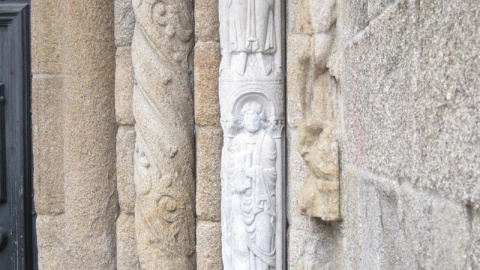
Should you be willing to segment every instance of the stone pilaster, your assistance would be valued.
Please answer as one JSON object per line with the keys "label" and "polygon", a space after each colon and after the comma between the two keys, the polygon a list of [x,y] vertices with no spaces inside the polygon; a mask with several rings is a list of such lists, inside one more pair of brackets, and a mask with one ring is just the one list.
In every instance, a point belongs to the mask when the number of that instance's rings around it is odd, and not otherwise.
{"label": "stone pilaster", "polygon": [[94,0],[92,1],[66,1],[62,3],[65,17],[63,33],[64,37],[63,66],[65,75],[63,88],[64,144],[65,234],[68,259],[67,269],[116,269],[115,242],[115,222],[118,204],[116,188],[115,157],[115,135],[116,134],[114,92],[115,56],[113,6],[113,1]]}

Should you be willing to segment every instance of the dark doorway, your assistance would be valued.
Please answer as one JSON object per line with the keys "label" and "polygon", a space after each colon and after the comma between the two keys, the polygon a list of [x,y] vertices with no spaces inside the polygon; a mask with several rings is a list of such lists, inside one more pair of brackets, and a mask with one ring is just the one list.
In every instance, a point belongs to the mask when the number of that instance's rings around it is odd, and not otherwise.
{"label": "dark doorway", "polygon": [[0,269],[5,270],[36,269],[35,250],[34,217],[32,182],[32,158],[30,101],[31,97],[30,40],[30,6],[29,1],[0,1]]}

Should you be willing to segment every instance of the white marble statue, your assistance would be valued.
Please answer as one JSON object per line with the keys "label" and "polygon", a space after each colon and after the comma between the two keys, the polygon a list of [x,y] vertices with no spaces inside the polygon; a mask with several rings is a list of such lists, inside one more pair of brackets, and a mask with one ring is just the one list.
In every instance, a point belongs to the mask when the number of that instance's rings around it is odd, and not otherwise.
{"label": "white marble statue", "polygon": [[284,112],[285,104],[283,62],[284,57],[282,28],[283,0],[219,0],[220,36],[222,59],[220,66],[219,89],[219,97],[224,138],[222,153],[221,175],[222,189],[221,217],[222,229],[222,258],[224,270],[285,270],[286,249],[285,190],[285,169],[284,158],[285,136],[284,129],[285,119]]}
{"label": "white marble statue", "polygon": [[279,0],[220,0],[220,5],[223,10],[220,15],[223,27],[222,48],[223,54],[229,57],[222,59],[225,61],[222,65],[229,65],[237,74],[244,75],[248,60],[249,53],[255,57],[262,69],[264,75],[269,75],[275,67],[271,56],[277,52],[277,37],[275,23],[275,8]]}
{"label": "white marble statue", "polygon": [[229,220],[231,234],[229,239],[231,251],[231,260],[232,270],[268,270],[275,266],[275,222],[276,218],[275,197],[275,188],[277,175],[276,168],[276,146],[274,140],[267,132],[264,127],[265,118],[262,105],[254,101],[245,104],[242,109],[243,121],[243,129],[233,139],[229,152],[228,188],[231,193]]}

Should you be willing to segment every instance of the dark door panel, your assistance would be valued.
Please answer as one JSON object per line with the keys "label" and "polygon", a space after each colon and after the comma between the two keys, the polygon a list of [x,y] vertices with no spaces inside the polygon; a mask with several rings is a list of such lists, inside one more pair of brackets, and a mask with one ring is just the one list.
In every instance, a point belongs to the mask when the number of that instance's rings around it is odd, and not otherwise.
{"label": "dark door panel", "polygon": [[0,1],[0,152],[0,269],[35,269],[34,259],[34,237],[33,224],[31,144],[30,90],[31,86],[30,79],[30,53],[29,20],[30,12],[28,3],[17,3],[20,1]]}

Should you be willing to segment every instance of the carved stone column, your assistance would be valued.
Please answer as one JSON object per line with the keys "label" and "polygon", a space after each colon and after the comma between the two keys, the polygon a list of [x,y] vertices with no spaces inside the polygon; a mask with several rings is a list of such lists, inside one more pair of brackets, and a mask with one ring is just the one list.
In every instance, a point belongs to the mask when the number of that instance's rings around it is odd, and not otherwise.
{"label": "carved stone column", "polygon": [[219,94],[221,109],[221,119],[224,132],[224,143],[222,151],[222,253],[224,269],[284,269],[285,249],[285,212],[284,149],[285,137],[283,128],[285,123],[284,112],[283,31],[283,4],[281,0],[256,1],[252,0],[234,0],[230,1],[219,1],[220,33],[222,56],[220,67]]}
{"label": "carved stone column", "polygon": [[133,100],[133,109],[135,121],[136,143],[134,158],[134,178],[136,194],[135,213],[136,238],[140,264],[142,269],[195,269],[195,227],[194,210],[195,182],[193,177],[194,157],[194,125],[192,79],[192,62],[191,53],[193,45],[193,0],[134,0],[132,4],[135,12],[136,25],[132,45],[132,59],[135,81]]}

